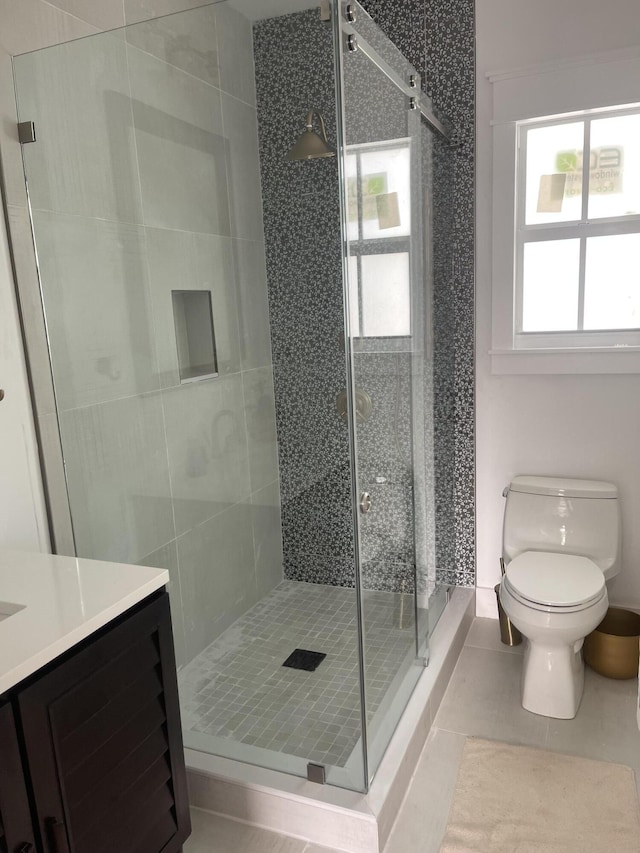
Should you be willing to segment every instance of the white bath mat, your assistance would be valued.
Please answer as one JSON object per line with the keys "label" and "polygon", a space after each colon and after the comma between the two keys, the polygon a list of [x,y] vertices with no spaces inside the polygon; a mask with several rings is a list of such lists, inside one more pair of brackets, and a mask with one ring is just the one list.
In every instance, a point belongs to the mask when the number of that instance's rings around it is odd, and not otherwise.
{"label": "white bath mat", "polygon": [[501,743],[469,738],[465,744],[452,805],[441,853],[615,853],[640,853],[640,813],[633,769],[625,766]]}

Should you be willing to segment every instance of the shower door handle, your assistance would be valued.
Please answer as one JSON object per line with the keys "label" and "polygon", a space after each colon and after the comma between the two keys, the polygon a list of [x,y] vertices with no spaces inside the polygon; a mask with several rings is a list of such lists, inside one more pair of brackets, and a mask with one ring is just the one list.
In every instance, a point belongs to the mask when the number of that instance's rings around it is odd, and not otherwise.
{"label": "shower door handle", "polygon": [[371,495],[365,491],[361,497],[360,505],[360,509],[363,514],[369,513],[372,507],[372,502]]}

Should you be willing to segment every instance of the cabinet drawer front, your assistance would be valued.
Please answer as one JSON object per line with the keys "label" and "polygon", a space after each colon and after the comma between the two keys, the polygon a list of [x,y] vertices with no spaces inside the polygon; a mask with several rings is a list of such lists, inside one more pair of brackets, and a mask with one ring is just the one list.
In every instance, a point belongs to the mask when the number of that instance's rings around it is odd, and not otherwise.
{"label": "cabinet drawer front", "polygon": [[[51,819],[64,824],[70,853],[140,853],[169,853],[180,848],[190,831],[174,662],[167,593],[162,594],[86,645],[18,696],[39,821],[46,837]],[[51,838],[51,853],[57,853],[56,842]],[[155,847],[146,846],[151,838]]]}

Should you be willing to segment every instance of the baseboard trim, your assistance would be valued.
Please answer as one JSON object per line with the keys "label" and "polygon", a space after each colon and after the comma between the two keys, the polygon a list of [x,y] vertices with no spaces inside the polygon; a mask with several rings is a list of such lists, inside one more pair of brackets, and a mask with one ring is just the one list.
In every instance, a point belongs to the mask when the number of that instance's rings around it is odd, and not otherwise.
{"label": "baseboard trim", "polygon": [[489,588],[478,587],[476,590],[476,611],[475,616],[483,618],[489,618],[498,619],[496,595],[493,587]]}

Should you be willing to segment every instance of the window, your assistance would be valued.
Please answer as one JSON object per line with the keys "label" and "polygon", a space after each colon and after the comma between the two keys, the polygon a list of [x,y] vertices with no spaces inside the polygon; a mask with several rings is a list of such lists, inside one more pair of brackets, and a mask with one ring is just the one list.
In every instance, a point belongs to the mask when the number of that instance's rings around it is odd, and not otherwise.
{"label": "window", "polygon": [[583,113],[549,120],[517,122],[515,273],[515,349],[640,344],[640,205],[640,110],[636,108]]}
{"label": "window", "polygon": [[[640,46],[487,74],[493,90],[493,155],[491,207],[479,196],[478,257],[481,289],[483,263],[491,263],[492,321],[490,355],[494,374],[559,373],[640,373],[640,241],[640,107],[637,82],[640,77]],[[490,249],[482,239],[486,223],[482,215],[490,215],[493,240]]]}

